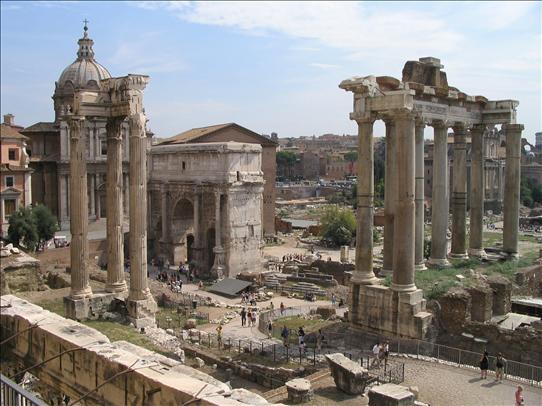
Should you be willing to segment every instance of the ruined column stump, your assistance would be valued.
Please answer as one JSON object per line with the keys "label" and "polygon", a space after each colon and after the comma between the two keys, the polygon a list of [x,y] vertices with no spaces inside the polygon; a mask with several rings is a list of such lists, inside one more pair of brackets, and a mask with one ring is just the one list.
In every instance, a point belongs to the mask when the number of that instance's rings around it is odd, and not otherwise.
{"label": "ruined column stump", "polygon": [[287,389],[288,397],[288,401],[294,404],[298,404],[308,402],[312,400],[313,396],[313,391],[311,387],[311,383],[307,379],[299,378],[287,381],[285,385]]}
{"label": "ruined column stump", "polygon": [[406,388],[402,386],[394,384],[385,384],[376,386],[370,389],[369,394],[369,406],[413,406],[415,401],[415,395]]}
{"label": "ruined column stump", "polygon": [[340,353],[325,355],[327,361],[336,386],[337,388],[346,393],[352,395],[358,395],[363,394],[368,383],[369,377],[368,371],[356,362],[353,361]]}

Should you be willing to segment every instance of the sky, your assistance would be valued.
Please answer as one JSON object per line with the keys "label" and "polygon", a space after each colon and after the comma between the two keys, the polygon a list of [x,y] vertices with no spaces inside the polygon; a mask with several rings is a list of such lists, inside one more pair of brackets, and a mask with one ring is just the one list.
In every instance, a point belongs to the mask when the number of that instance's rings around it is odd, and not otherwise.
{"label": "sky", "polygon": [[[525,125],[523,136],[534,143],[534,133],[542,131],[541,2],[145,2],[51,1],[21,2],[1,1],[1,114],[14,113],[16,123],[27,126],[39,121],[52,121],[54,117],[52,97],[55,82],[65,67],[76,59],[77,41],[82,36],[83,20],[89,19],[89,35],[94,41],[95,58],[114,76],[136,73],[151,75],[143,96],[150,129],[159,137],[168,137],[192,128],[228,122],[235,122],[259,133],[277,132],[280,137],[312,136],[326,133],[357,134],[356,124],[348,119],[353,103],[352,94],[338,88],[340,81],[353,76],[386,75],[400,78],[404,62],[428,56],[440,58],[450,85],[470,95],[483,95],[491,100],[514,99],[519,101],[517,122]],[[375,135],[385,135],[382,123],[375,125]]]}

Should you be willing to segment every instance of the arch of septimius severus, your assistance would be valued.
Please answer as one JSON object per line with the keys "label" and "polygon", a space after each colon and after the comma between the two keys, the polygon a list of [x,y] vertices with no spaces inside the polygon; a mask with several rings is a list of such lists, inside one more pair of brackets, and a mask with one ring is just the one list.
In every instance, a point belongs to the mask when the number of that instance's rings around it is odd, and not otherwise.
{"label": "arch of septimius severus", "polygon": [[[427,124],[434,128],[434,145],[431,248],[429,265],[449,266],[446,233],[448,229],[449,199],[447,145],[447,132],[451,127],[454,134],[453,157],[453,183],[451,193],[452,231],[451,258],[482,257],[486,254],[482,243],[483,229],[484,177],[483,136],[490,126],[501,125],[506,137],[506,155],[504,209],[503,254],[513,258],[518,256],[519,193],[520,187],[520,150],[522,125],[515,123],[518,102],[513,100],[490,101],[482,96],[470,96],[448,85],[446,76],[438,59],[430,57],[405,63],[402,80],[386,76],[355,77],[341,82],[339,87],[354,94],[354,105],[350,118],[358,123],[358,195],[356,251],[356,269],[352,277],[350,319],[353,325],[380,332],[421,338],[425,336],[432,315],[426,311],[422,291],[415,286],[415,269],[423,267],[424,214],[423,209],[424,129]],[[384,234],[384,268],[392,271],[391,287],[381,285],[373,272],[373,124],[378,119],[386,123],[385,221]],[[466,137],[468,131],[472,139],[470,207],[470,232],[467,246],[466,220],[467,214],[467,174]]]}
{"label": "arch of septimius severus", "polygon": [[[62,107],[62,118],[68,122],[70,146],[70,229],[72,237],[70,248],[71,264],[71,292],[64,302],[68,318],[85,319],[116,298],[124,298],[127,290],[126,307],[131,321],[138,327],[153,324],[156,305],[148,287],[147,275],[147,156],[146,118],[143,107],[143,91],[148,82],[148,76],[131,74],[123,77],[102,79],[96,91],[81,90],[74,93],[73,101]],[[85,120],[99,118],[107,120],[107,177],[106,181],[107,223],[107,252],[108,258],[106,292],[93,294],[89,281],[88,244],[88,203],[87,188]],[[129,238],[130,284],[127,288],[124,276],[123,199],[122,153],[123,147],[121,129],[126,120],[129,128],[129,212],[130,234]]]}

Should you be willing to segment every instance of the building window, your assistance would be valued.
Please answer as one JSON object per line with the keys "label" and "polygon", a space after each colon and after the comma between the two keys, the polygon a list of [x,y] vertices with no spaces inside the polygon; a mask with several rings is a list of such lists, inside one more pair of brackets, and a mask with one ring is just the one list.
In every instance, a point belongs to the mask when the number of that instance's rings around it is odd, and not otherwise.
{"label": "building window", "polygon": [[16,210],[16,200],[14,199],[8,199],[4,200],[4,205],[5,219],[8,219]]}
{"label": "building window", "polygon": [[8,187],[13,187],[14,185],[14,177],[12,176],[6,176],[5,179],[5,186]]}
{"label": "building window", "polygon": [[17,160],[17,149],[11,149],[11,147],[8,151],[8,159],[11,160]]}
{"label": "building window", "polygon": [[102,157],[103,156],[107,155],[107,141],[104,139],[102,139],[100,143],[101,149],[100,147],[101,153]]}

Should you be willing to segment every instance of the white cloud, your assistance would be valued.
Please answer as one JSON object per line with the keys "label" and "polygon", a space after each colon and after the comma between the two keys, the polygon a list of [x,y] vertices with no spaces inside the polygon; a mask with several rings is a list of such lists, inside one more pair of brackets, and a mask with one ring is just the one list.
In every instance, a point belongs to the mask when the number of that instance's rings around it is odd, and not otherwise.
{"label": "white cloud", "polygon": [[417,54],[423,49],[423,53],[449,50],[459,48],[464,36],[447,27],[444,20],[433,14],[425,11],[395,11],[393,8],[384,12],[370,12],[362,3],[356,2],[179,2],[151,2],[137,5],[141,7],[156,9],[161,8],[173,13],[183,20],[195,23],[236,28],[250,33],[275,32],[293,37],[316,40],[324,45],[353,52],[381,50],[391,52],[399,51]]}
{"label": "white cloud", "polygon": [[474,4],[474,19],[479,26],[491,31],[495,31],[507,28],[517,23],[536,5],[536,2],[522,1],[495,1],[491,2],[480,2]]}
{"label": "white cloud", "polygon": [[339,65],[322,63],[311,63],[310,66],[323,69],[333,69],[341,67]]}

